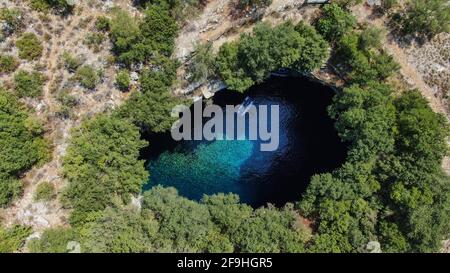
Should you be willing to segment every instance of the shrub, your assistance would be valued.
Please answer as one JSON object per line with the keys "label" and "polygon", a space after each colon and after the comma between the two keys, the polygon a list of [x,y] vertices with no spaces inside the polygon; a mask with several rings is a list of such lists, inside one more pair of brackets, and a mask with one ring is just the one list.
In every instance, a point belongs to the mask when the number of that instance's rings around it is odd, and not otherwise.
{"label": "shrub", "polygon": [[86,34],[84,41],[84,45],[85,44],[91,49],[95,52],[101,51],[100,50],[100,46],[103,42],[105,40],[105,36],[103,33],[97,32],[92,32],[94,33],[90,33]]}
{"label": "shrub", "polygon": [[1,54],[0,57],[0,73],[9,73],[14,72],[19,65],[19,63],[17,59],[10,55],[5,55]]}
{"label": "shrub", "polygon": [[183,23],[186,19],[191,18],[197,15],[201,9],[201,8],[205,6],[206,2],[202,0],[136,0],[135,2],[139,4],[144,7],[150,5],[161,7],[170,12],[171,17],[173,17],[177,22]]}
{"label": "shrub", "polygon": [[15,89],[19,97],[33,97],[33,98],[41,96],[43,90],[44,76],[39,72],[35,71],[29,72],[24,70],[20,70],[14,77]]}
{"label": "shrub", "polygon": [[63,118],[67,118],[71,117],[72,112],[72,108],[76,107],[79,103],[78,99],[74,96],[70,94],[70,90],[66,89],[62,89],[59,93],[56,98],[57,100],[60,104],[60,108],[58,111],[58,115]]}
{"label": "shrub", "polygon": [[402,34],[405,35],[415,35],[422,39],[429,39],[442,32],[450,32],[450,6],[447,0],[415,0],[409,1],[405,11],[395,14],[393,18],[396,20]]}
{"label": "shrub", "polygon": [[10,175],[3,172],[0,172],[0,205],[6,205],[13,199],[20,195],[22,191],[22,182],[16,177]]}
{"label": "shrub", "polygon": [[132,92],[130,98],[119,108],[118,115],[132,122],[141,128],[142,130],[154,132],[163,132],[169,129],[174,121],[170,114],[173,107],[179,103],[172,95],[169,88],[176,77],[176,71],[177,65],[173,60],[166,57],[162,57],[154,65],[152,70],[144,70],[141,74],[139,80],[141,92]]}
{"label": "shrub", "polygon": [[35,125],[31,126],[28,113],[23,106],[14,95],[0,88],[0,160],[0,205],[4,205],[9,202],[21,192],[22,183],[18,178],[20,174],[27,170],[35,164],[41,163],[48,159],[49,155],[48,148],[48,144],[41,136],[42,131],[37,129]]}
{"label": "shrub", "polygon": [[215,70],[215,57],[212,50],[212,43],[206,43],[202,44],[196,44],[194,50],[193,56],[190,64],[188,68],[188,72],[189,76],[188,80],[191,82],[202,82],[208,79],[212,75],[214,74]]}
{"label": "shrub", "polygon": [[52,7],[56,12],[61,13],[68,13],[72,11],[74,6],[69,0],[29,0],[30,5],[32,9],[43,12],[48,12]]}
{"label": "shrub", "polygon": [[294,66],[295,69],[306,72],[309,72],[320,67],[329,57],[329,44],[313,27],[306,25],[302,22],[301,22],[295,26],[295,30],[306,40],[301,50],[299,57]]}
{"label": "shrub", "polygon": [[97,73],[93,67],[88,65],[84,65],[84,66],[79,67],[76,71],[74,78],[84,87],[88,89],[94,89],[98,83],[99,81],[99,77]]}
{"label": "shrub", "polygon": [[315,26],[318,32],[325,38],[330,42],[333,43],[340,39],[342,36],[352,30],[356,25],[356,20],[354,16],[349,12],[345,10],[336,4],[327,4],[323,9],[321,17],[316,21]]}
{"label": "shrub", "polygon": [[30,234],[31,236],[32,231],[31,227],[16,225],[12,227],[7,229],[0,226],[0,253],[11,253],[18,250],[22,247],[25,242],[25,240]]}
{"label": "shrub", "polygon": [[31,33],[25,33],[16,41],[16,45],[19,51],[19,57],[30,61],[38,58],[42,55],[43,47],[41,43],[35,34]]}
{"label": "shrub", "polygon": [[394,61],[393,57],[382,50],[380,46],[381,42],[379,37],[380,33],[378,29],[367,29],[360,33],[355,32],[353,33],[344,35],[336,44],[336,50],[332,59],[332,62],[350,83],[357,83],[363,85],[372,81],[380,81],[384,80],[399,70],[399,65]]}
{"label": "shrub", "polygon": [[116,80],[116,84],[118,88],[122,91],[126,91],[129,89],[130,83],[131,81],[129,72],[126,70],[121,70],[117,73]]}
{"label": "shrub", "polygon": [[81,61],[79,57],[73,57],[69,52],[65,51],[64,51],[62,55],[62,61],[64,65],[65,68],[68,69],[69,72],[75,72],[78,67],[82,65],[82,59]]}
{"label": "shrub", "polygon": [[105,32],[110,30],[111,20],[108,18],[104,16],[99,16],[96,21],[95,24],[95,28],[99,31],[103,31]]}
{"label": "shrub", "polygon": [[398,0],[383,0],[380,7],[379,8],[380,11],[384,13],[397,6],[398,4]]}
{"label": "shrub", "polygon": [[49,201],[55,197],[55,188],[53,184],[49,182],[42,182],[37,186],[36,191],[34,196],[34,200],[37,201]]}
{"label": "shrub", "polygon": [[68,248],[68,243],[71,241],[76,240],[76,236],[74,231],[70,228],[54,228],[52,229],[47,229],[43,232],[42,236],[38,239],[32,239],[27,245],[31,253],[66,253],[70,251]]}
{"label": "shrub", "polygon": [[118,56],[118,60],[123,63],[129,65],[136,63],[143,63],[148,62],[159,55],[170,56],[174,47],[174,39],[177,33],[178,27],[173,17],[170,16],[169,11],[159,6],[152,5],[145,9],[143,19],[138,23],[126,12],[122,10],[116,10],[111,22],[111,27],[110,36],[114,46],[114,51]]}
{"label": "shrub", "polygon": [[1,8],[0,11],[0,20],[3,24],[2,33],[5,35],[9,35],[23,28],[23,15],[21,11],[19,9],[15,8]]}

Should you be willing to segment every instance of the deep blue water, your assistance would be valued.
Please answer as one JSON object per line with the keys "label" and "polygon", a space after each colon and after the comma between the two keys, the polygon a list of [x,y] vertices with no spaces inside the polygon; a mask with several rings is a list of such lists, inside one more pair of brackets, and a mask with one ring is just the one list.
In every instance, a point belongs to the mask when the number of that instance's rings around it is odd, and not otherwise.
{"label": "deep blue water", "polygon": [[279,206],[287,202],[299,200],[313,174],[330,171],[341,165],[345,159],[346,149],[340,140],[326,111],[326,107],[330,104],[334,93],[332,89],[304,78],[286,78],[272,77],[267,82],[253,87],[243,94],[225,90],[215,94],[214,103],[221,106],[240,104],[248,96],[254,105],[279,105],[280,113],[280,139],[279,148],[272,152],[260,152],[261,141],[242,140],[190,141],[173,141],[170,134],[148,135],[150,147],[142,153],[147,161],[146,166],[150,173],[150,181],[143,187],[146,190],[157,184],[176,187],[181,195],[198,201],[205,194],[212,194],[220,192],[230,192],[238,194],[242,202],[255,206],[263,205],[269,202]]}

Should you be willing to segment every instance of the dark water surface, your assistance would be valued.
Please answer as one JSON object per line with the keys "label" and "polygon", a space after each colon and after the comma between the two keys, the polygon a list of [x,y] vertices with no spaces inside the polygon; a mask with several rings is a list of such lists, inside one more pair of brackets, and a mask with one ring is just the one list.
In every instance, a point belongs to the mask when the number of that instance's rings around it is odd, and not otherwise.
{"label": "dark water surface", "polygon": [[290,201],[298,201],[305,190],[313,174],[330,171],[341,165],[345,161],[346,147],[340,140],[326,111],[327,106],[331,103],[334,91],[330,88],[303,78],[288,78],[272,77],[267,82],[253,87],[244,94],[223,90],[214,95],[214,103],[221,106],[239,104],[248,96],[253,105],[279,105],[280,113],[280,139],[279,148],[272,152],[260,151],[260,141],[243,140],[191,141],[173,141],[169,133],[149,136],[150,147],[141,153],[147,161],[146,166],[150,173],[150,180],[144,187],[144,191],[157,184],[176,187],[180,194],[190,199],[199,200],[205,194],[212,194],[222,192],[239,194],[241,201],[256,207],[269,202],[279,206]]}

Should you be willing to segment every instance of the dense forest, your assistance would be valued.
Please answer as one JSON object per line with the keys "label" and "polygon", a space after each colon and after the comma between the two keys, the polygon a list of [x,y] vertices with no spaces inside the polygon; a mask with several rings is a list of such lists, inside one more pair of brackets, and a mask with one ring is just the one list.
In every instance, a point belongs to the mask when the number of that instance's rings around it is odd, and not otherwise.
{"label": "dense forest", "polygon": [[[141,134],[167,131],[173,122],[169,110],[184,100],[171,94],[179,62],[171,57],[181,22],[186,19],[186,14],[201,9],[202,1],[136,1],[143,16],[137,19],[117,7],[106,17],[96,17],[96,29],[111,40],[116,64],[121,67],[116,84],[125,93],[130,87],[130,72],[138,66],[144,66],[140,73],[138,90],[133,91],[123,105],[107,113],[87,119],[72,131],[69,145],[63,161],[63,174],[68,183],[59,199],[70,212],[69,226],[45,229],[41,237],[30,240],[26,246],[31,252],[68,252],[67,244],[72,241],[80,242],[82,252],[366,252],[368,242],[378,241],[383,252],[434,252],[440,249],[441,241],[450,237],[450,178],[443,172],[441,164],[448,151],[447,142],[450,128],[442,115],[434,112],[418,90],[400,90],[388,80],[401,68],[382,47],[382,30],[360,24],[348,9],[359,1],[338,1],[324,6],[313,24],[287,22],[274,26],[268,23],[257,23],[252,32],[243,34],[236,41],[224,43],[215,53],[210,43],[198,44],[189,67],[191,82],[221,79],[232,90],[243,93],[250,87],[266,80],[276,69],[287,68],[307,75],[323,66],[332,67],[345,83],[337,92],[328,110],[339,136],[349,146],[346,162],[333,172],[314,175],[304,195],[280,208],[270,205],[254,208],[239,202],[238,195],[222,193],[204,197],[199,203],[180,196],[175,188],[154,187],[144,193],[139,208],[132,204],[132,198],[140,194],[149,174],[139,156],[141,148],[159,145],[142,140]],[[49,146],[44,137],[43,124],[20,102],[20,98],[41,96],[45,77],[37,71],[16,70],[16,59],[6,55],[0,55],[0,72],[14,74],[14,87],[0,89],[0,204],[6,206],[21,194],[21,174],[33,166],[45,162],[50,155]],[[449,28],[450,7],[440,0],[426,1],[436,15],[433,20],[423,17],[425,1],[415,0],[405,9],[391,14],[392,23],[404,27],[396,30],[400,36],[412,35],[425,40]],[[0,226],[0,253],[18,250],[31,233],[30,227],[16,225],[8,228]],[[87,88],[95,86],[98,76],[88,67],[83,67],[67,53],[64,66],[74,71],[77,80]],[[16,45],[25,59],[40,55],[42,50],[39,40],[30,33],[23,33]],[[60,14],[70,13],[73,7],[64,0],[29,0],[35,10],[53,9]],[[38,199],[49,198],[53,190],[45,185],[40,188]],[[2,10],[1,18],[18,26],[11,14],[15,10]],[[241,1],[243,6],[265,7],[267,1]],[[386,12],[396,5],[395,1],[386,1],[381,12]],[[305,217],[311,222],[311,226],[305,225]]]}

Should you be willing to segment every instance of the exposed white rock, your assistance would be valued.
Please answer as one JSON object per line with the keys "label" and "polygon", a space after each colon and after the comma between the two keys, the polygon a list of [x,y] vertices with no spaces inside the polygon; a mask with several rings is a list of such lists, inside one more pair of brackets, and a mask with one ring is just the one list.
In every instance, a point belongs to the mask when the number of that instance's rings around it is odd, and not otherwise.
{"label": "exposed white rock", "polygon": [[141,209],[143,196],[141,195],[137,196],[138,197],[132,196],[131,199],[131,205],[135,207],[139,210]]}
{"label": "exposed white rock", "polygon": [[381,246],[379,242],[377,241],[371,241],[367,243],[366,249],[367,249],[369,253],[379,253],[383,252],[381,250]]}

